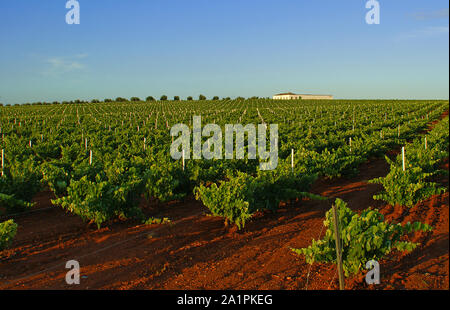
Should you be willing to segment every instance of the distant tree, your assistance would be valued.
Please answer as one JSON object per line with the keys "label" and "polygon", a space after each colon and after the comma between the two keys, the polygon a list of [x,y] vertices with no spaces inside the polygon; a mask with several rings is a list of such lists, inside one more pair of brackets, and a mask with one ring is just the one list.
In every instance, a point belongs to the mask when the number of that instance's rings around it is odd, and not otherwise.
{"label": "distant tree", "polygon": [[187,99],[188,101],[192,101],[193,99],[193,97],[192,96],[188,96]]}
{"label": "distant tree", "polygon": [[160,98],[160,101],[165,101],[169,98],[165,95],[162,95]]}
{"label": "distant tree", "polygon": [[11,104],[7,104],[4,106],[9,107],[11,106]]}
{"label": "distant tree", "polygon": [[128,100],[124,98],[120,97],[118,97],[114,100],[117,102],[127,102]]}
{"label": "distant tree", "polygon": [[57,101],[53,101],[52,104],[56,105],[59,104],[61,104]]}
{"label": "distant tree", "polygon": [[200,93],[199,98],[200,101],[208,99],[203,95],[201,94]]}
{"label": "distant tree", "polygon": [[0,103],[0,106],[4,106],[3,103]]}
{"label": "distant tree", "polygon": [[244,97],[240,97],[240,96],[235,99],[237,100],[245,100],[245,98]]}
{"label": "distant tree", "polygon": [[227,97],[223,99],[227,100],[231,100],[231,98],[229,97]]}
{"label": "distant tree", "polygon": [[131,96],[130,101],[134,102],[141,101],[140,98],[136,97],[132,97]]}
{"label": "distant tree", "polygon": [[219,100],[219,96],[214,96],[212,100]]}
{"label": "distant tree", "polygon": [[69,104],[71,102],[65,101],[63,101],[62,104]]}
{"label": "distant tree", "polygon": [[92,99],[91,102],[92,103],[100,103],[100,100],[96,99]]}
{"label": "distant tree", "polygon": [[105,99],[104,100],[105,103],[113,102],[113,100],[108,98],[107,98]]}
{"label": "distant tree", "polygon": [[155,101],[155,98],[152,96],[148,96],[146,99],[147,102],[154,101]]}
{"label": "distant tree", "polygon": [[176,101],[180,101],[180,97],[178,96],[174,96],[174,99],[172,100]]}

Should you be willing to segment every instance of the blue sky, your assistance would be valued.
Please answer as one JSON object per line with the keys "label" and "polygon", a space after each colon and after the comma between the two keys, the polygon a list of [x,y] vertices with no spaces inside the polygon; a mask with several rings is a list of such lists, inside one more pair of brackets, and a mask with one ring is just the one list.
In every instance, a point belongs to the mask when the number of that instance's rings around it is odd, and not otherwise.
{"label": "blue sky", "polygon": [[66,0],[0,0],[0,102],[12,104],[24,102],[123,97],[170,96],[197,96],[201,93],[207,96],[270,96],[278,92],[319,93],[332,94],[337,98],[382,98],[449,99],[449,30],[448,0],[379,0],[381,8],[381,25],[369,25],[365,23],[366,0],[106,0],[78,0],[81,8],[81,25],[69,25],[65,24]]}

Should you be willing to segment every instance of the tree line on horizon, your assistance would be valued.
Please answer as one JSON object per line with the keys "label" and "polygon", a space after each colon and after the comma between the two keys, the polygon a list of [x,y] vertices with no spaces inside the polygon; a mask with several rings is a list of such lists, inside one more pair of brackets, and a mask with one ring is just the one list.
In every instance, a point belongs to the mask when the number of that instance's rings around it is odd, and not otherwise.
{"label": "tree line on horizon", "polygon": [[[103,100],[93,99],[89,101],[77,99],[69,101],[37,102],[20,104],[6,104],[0,103],[0,106],[14,106],[23,105],[27,106],[32,105],[45,105],[68,104],[74,104],[93,103],[97,103],[128,102],[152,102],[158,100],[152,96],[149,96],[142,100],[138,97],[132,97],[129,99],[122,97],[118,97],[115,99],[111,99],[107,98]],[[255,96],[247,98],[239,96],[234,100],[243,100],[260,99],[260,97]],[[213,96],[210,100],[214,101],[225,100],[231,100],[231,97],[225,97],[221,99],[217,96]],[[159,99],[159,101],[170,101],[167,95],[162,95]],[[202,101],[208,100],[206,96],[200,94],[197,100]],[[174,96],[171,101],[181,101],[180,96]],[[191,96],[186,97],[186,101],[192,101],[195,99]]]}

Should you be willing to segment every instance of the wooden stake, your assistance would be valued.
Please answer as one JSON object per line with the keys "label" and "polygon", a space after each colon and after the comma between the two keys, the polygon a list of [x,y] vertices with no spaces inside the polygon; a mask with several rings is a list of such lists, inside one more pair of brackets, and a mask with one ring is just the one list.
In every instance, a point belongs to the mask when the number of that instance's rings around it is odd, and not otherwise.
{"label": "wooden stake", "polygon": [[185,169],[185,151],[183,148],[182,153],[182,162],[183,172]]}
{"label": "wooden stake", "polygon": [[405,157],[405,147],[402,147],[402,166],[404,172],[406,170]]}
{"label": "wooden stake", "polygon": [[92,150],[90,150],[90,154],[89,165],[92,165]]}
{"label": "wooden stake", "polygon": [[339,219],[337,209],[334,203],[332,207],[333,209],[334,224],[335,236],[336,245],[337,265],[339,277],[339,284],[340,290],[344,290],[345,289],[344,276],[342,264],[342,255],[340,238],[339,223]]}
{"label": "wooden stake", "polygon": [[4,176],[4,149],[2,149],[1,154],[1,166],[2,170],[1,171],[1,175]]}

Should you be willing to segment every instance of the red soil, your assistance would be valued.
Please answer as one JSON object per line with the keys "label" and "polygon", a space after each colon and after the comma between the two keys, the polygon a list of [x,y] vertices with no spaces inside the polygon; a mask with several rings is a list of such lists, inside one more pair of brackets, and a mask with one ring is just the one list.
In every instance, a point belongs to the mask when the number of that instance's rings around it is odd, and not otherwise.
{"label": "red soil", "polygon": [[[305,247],[324,233],[323,224],[324,216],[336,197],[343,199],[352,210],[360,211],[370,206],[379,208],[389,221],[406,222],[421,221],[432,225],[435,229],[429,233],[417,233],[412,235],[411,240],[422,244],[411,253],[393,253],[381,261],[381,285],[369,287],[364,280],[364,273],[346,280],[346,289],[449,289],[449,193],[432,197],[411,209],[389,206],[373,200],[372,196],[380,190],[380,185],[368,184],[367,180],[387,174],[389,168],[384,159],[373,159],[360,167],[360,173],[352,179],[318,180],[311,191],[331,198],[326,201],[305,200],[285,205],[275,213],[259,214],[241,231],[224,227],[222,219],[210,216],[207,209],[193,199],[158,207],[153,204],[143,202],[143,207],[155,217],[170,217],[172,224],[147,226],[133,221],[119,221],[99,230],[56,207],[51,207],[51,194],[47,192],[41,193],[34,199],[41,210],[14,218],[19,225],[18,234],[11,248],[0,253],[0,289],[294,289],[338,289],[335,264],[316,263],[311,266],[306,263],[303,257],[293,253],[290,248]],[[65,262],[73,259],[78,260],[81,266],[81,285],[73,287],[65,284]],[[448,189],[448,180],[442,177],[441,181]],[[448,170],[448,160],[444,166]]]}

